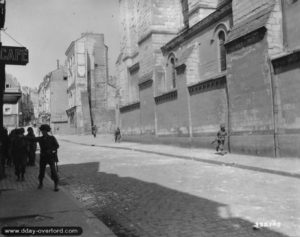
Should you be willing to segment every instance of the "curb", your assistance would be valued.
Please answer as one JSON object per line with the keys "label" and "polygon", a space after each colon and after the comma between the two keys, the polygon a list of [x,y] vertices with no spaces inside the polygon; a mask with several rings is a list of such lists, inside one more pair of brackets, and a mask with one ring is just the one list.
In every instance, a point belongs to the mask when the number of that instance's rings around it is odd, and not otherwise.
{"label": "curb", "polygon": [[142,149],[134,148],[122,147],[114,146],[102,145],[90,144],[78,142],[71,141],[66,139],[60,139],[60,140],[71,143],[87,146],[92,146],[106,148],[123,150],[127,150],[145,153],[152,154],[160,155],[170,157],[181,159],[190,160],[206,163],[211,164],[223,166],[228,166],[237,168],[242,169],[266,173],[278,175],[288,177],[300,179],[300,174],[291,172],[276,170],[245,165],[235,163],[231,163],[223,161],[210,160],[191,156],[178,155],[161,152],[151,151]]}

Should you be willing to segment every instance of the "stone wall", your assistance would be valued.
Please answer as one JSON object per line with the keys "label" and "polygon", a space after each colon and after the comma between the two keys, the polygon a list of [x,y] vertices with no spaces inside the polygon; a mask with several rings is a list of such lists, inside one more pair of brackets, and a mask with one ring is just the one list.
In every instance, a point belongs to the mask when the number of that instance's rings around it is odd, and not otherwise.
{"label": "stone wall", "polygon": [[189,26],[191,27],[206,17],[213,12],[214,12],[219,2],[218,0],[188,0],[188,4],[189,12],[188,11],[189,19]]}
{"label": "stone wall", "polygon": [[300,98],[299,92],[300,88],[300,81],[299,77],[300,69],[300,53],[296,51],[296,53],[285,56],[276,60],[274,65],[275,71],[274,83],[275,83],[276,106],[278,110],[276,114],[277,129],[278,139],[278,155],[283,156],[288,156],[299,157],[300,153],[300,149],[299,145],[300,139],[300,106],[299,102]]}
{"label": "stone wall", "polygon": [[269,50],[269,54],[271,57],[277,54],[280,54],[283,50],[283,37],[282,20],[282,16],[281,1],[279,0],[232,0],[233,16],[233,21],[234,25],[238,25],[244,21],[265,9],[272,7],[272,10],[269,16],[269,18],[266,24],[267,30],[268,28],[267,34],[268,46]]}
{"label": "stone wall", "polygon": [[263,9],[266,8],[275,3],[276,0],[250,0],[252,1],[246,0],[234,0],[232,1],[233,15],[233,19],[234,25],[235,25],[245,20],[245,19],[254,15]]}
{"label": "stone wall", "polygon": [[284,21],[284,25],[286,29],[285,33],[286,41],[286,46],[290,49],[299,48],[300,46],[300,30],[299,26],[300,12],[300,1],[288,0],[284,2],[284,17],[285,17]]}
{"label": "stone wall", "polygon": [[[256,41],[244,45],[244,47],[233,51],[229,48],[228,60],[229,66],[228,73],[229,107],[232,147],[232,152],[253,153],[257,155],[274,155],[274,126],[272,85],[269,61],[267,36],[264,32],[258,33],[248,37]],[[242,38],[234,43],[237,45],[241,42],[248,42]]]}

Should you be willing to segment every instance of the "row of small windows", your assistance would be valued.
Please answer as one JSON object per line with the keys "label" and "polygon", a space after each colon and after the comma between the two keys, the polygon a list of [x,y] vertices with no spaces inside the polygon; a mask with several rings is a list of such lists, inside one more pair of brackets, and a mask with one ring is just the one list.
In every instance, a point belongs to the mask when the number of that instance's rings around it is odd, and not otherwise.
{"label": "row of small windows", "polygon": [[[226,54],[225,44],[226,36],[225,32],[222,29],[218,34],[218,51],[219,67],[221,72],[225,71],[227,69]],[[169,72],[167,76],[168,80],[170,77],[170,81],[172,82],[171,88],[173,89],[176,88],[176,73],[175,66],[176,68],[175,61],[175,55],[172,53],[169,57],[169,59],[167,65]]]}
{"label": "row of small windows", "polygon": [[[168,58],[167,64],[166,65],[165,78],[163,83],[164,83],[162,90],[163,91],[167,91],[170,89],[175,89],[177,85],[176,84],[176,60],[177,60],[174,54],[175,53],[171,53]],[[225,43],[226,39],[226,34],[224,30],[220,30],[217,35],[218,43],[217,57],[218,59],[219,69],[221,72],[226,71],[227,68],[226,55]],[[130,75],[129,78],[128,88],[129,94],[128,102],[131,102],[138,101],[139,94],[138,77],[138,71],[134,71],[136,72],[129,72]]]}

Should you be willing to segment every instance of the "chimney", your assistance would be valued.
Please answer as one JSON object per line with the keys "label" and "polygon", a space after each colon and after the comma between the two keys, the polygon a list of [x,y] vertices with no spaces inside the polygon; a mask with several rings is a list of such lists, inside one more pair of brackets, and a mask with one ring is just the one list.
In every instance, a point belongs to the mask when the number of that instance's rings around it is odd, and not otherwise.
{"label": "chimney", "polygon": [[60,68],[59,61],[58,59],[57,61],[57,69],[59,69]]}

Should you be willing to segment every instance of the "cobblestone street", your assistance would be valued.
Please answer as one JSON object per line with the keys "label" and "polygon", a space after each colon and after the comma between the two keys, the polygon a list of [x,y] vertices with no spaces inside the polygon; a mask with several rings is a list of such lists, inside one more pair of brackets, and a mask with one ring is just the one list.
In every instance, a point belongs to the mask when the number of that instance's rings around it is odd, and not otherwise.
{"label": "cobblestone street", "polygon": [[[77,145],[60,141],[61,147],[59,152],[60,162],[60,175],[62,179],[62,184],[89,209],[104,222],[119,236],[184,236],[279,236],[296,236],[299,231],[300,221],[297,214],[300,206],[299,201],[299,179],[240,169],[234,167],[209,164],[195,161],[179,159],[157,155],[138,152]],[[252,229],[255,223],[269,226],[256,230]]]}

